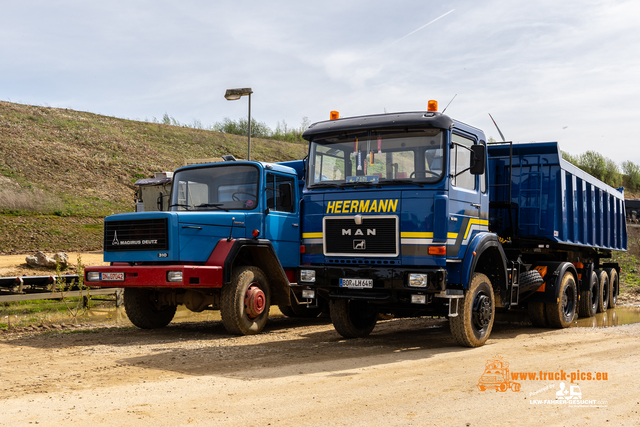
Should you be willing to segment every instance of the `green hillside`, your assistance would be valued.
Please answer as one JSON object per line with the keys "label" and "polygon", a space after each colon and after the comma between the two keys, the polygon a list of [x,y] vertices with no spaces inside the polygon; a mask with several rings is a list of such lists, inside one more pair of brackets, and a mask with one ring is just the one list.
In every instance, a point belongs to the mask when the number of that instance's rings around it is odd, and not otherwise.
{"label": "green hillside", "polygon": [[[132,211],[135,181],[159,171],[170,171],[185,164],[186,159],[214,158],[230,153],[240,159],[246,157],[246,137],[199,129],[121,119],[72,110],[24,105],[0,101],[0,253],[19,253],[40,250],[52,251],[97,250],[102,248],[102,218],[109,214]],[[279,161],[300,159],[306,155],[306,145],[252,138],[252,160]]]}

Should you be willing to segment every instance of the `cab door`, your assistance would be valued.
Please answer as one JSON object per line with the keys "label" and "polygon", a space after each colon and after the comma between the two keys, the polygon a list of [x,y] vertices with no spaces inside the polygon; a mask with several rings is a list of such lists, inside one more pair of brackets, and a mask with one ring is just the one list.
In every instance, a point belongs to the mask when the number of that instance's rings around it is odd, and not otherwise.
{"label": "cab door", "polygon": [[[448,227],[447,256],[456,259],[462,259],[466,251],[466,247],[476,232],[489,229],[486,214],[482,212],[482,196],[487,199],[485,175],[472,175],[470,169],[472,155],[471,146],[480,143],[475,135],[469,134],[456,130],[451,135],[449,166],[449,178],[450,182],[449,201],[450,214]],[[486,200],[484,205],[489,206]]]}
{"label": "cab door", "polygon": [[265,189],[266,207],[265,212],[265,229],[264,238],[270,240],[283,267],[295,267],[299,265],[300,251],[300,235],[297,178],[291,175],[268,172],[266,176]]}

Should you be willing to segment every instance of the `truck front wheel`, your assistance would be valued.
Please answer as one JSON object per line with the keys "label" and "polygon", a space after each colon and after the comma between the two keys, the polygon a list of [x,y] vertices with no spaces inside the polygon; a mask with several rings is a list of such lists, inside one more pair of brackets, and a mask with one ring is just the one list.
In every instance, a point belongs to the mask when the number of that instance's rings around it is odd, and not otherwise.
{"label": "truck front wheel", "polygon": [[457,316],[450,318],[450,327],[452,334],[459,345],[470,347],[478,347],[484,344],[489,336],[494,322],[495,314],[495,305],[493,289],[490,281],[486,275],[479,273],[474,273],[467,292],[461,303],[462,307]]}
{"label": "truck front wheel", "polygon": [[343,299],[330,300],[330,316],[335,329],[341,335],[346,338],[356,338],[368,336],[373,330],[376,324],[378,316],[378,312],[372,309],[368,303],[364,301]]}
{"label": "truck front wheel", "polygon": [[239,335],[249,335],[259,333],[264,327],[268,319],[269,314],[271,293],[266,277],[260,268],[251,266],[243,266],[236,269],[233,274],[231,283],[223,286],[221,296],[221,315],[223,323],[228,332]]}
{"label": "truck front wheel", "polygon": [[567,271],[564,275],[561,282],[558,297],[555,303],[546,303],[546,309],[547,319],[551,327],[560,328],[567,328],[572,322],[576,312],[578,299],[576,282],[572,273]]}
{"label": "truck front wheel", "polygon": [[139,288],[124,288],[124,304],[126,313],[130,321],[136,326],[143,329],[149,329],[162,328],[168,325],[174,317],[177,307],[174,305],[163,305],[159,300],[157,291],[151,289]]}

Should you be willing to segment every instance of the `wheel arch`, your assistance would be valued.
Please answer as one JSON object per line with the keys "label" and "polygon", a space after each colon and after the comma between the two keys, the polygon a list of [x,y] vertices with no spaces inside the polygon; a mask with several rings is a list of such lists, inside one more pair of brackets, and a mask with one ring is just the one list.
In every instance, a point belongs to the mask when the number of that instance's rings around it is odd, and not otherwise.
{"label": "wheel arch", "polygon": [[468,288],[471,278],[474,273],[481,273],[486,275],[491,282],[494,291],[494,295],[499,295],[501,300],[506,299],[507,283],[507,269],[506,258],[502,246],[498,240],[496,235],[492,233],[479,233],[472,241],[469,246],[463,263],[462,276],[464,284],[464,288]]}
{"label": "wheel arch", "polygon": [[230,284],[233,271],[241,265],[248,265],[260,268],[265,274],[268,279],[272,295],[271,304],[276,305],[280,304],[285,305],[290,305],[290,284],[285,272],[270,241],[262,239],[238,239],[234,243],[224,262],[223,275],[223,280],[224,284]]}

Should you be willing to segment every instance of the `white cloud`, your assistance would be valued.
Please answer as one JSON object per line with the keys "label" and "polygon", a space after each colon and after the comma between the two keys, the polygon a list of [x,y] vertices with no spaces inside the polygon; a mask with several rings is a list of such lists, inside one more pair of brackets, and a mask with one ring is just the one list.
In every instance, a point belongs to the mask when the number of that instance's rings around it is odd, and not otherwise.
{"label": "white cloud", "polygon": [[[563,149],[575,153],[594,148],[619,162],[628,158],[640,164],[640,151],[632,139],[639,112],[637,76],[640,68],[639,2],[632,1],[594,0],[541,1],[461,0],[447,3],[421,0],[300,2],[283,0],[274,2],[142,1],[80,2],[26,2],[4,1],[0,24],[0,99],[65,107],[130,118],[160,117],[166,112],[182,122],[200,120],[207,125],[226,117],[237,118],[246,115],[246,101],[227,102],[223,97],[225,88],[252,86],[252,115],[273,127],[283,119],[296,127],[305,115],[312,121],[327,119],[329,110],[336,109],[345,115],[424,109],[428,99],[438,99],[442,108],[454,95],[459,94],[447,112],[452,116],[484,130],[490,136],[498,135],[486,113],[491,112],[507,136],[516,140],[559,140]],[[422,26],[439,17],[437,21],[417,31]]]}

